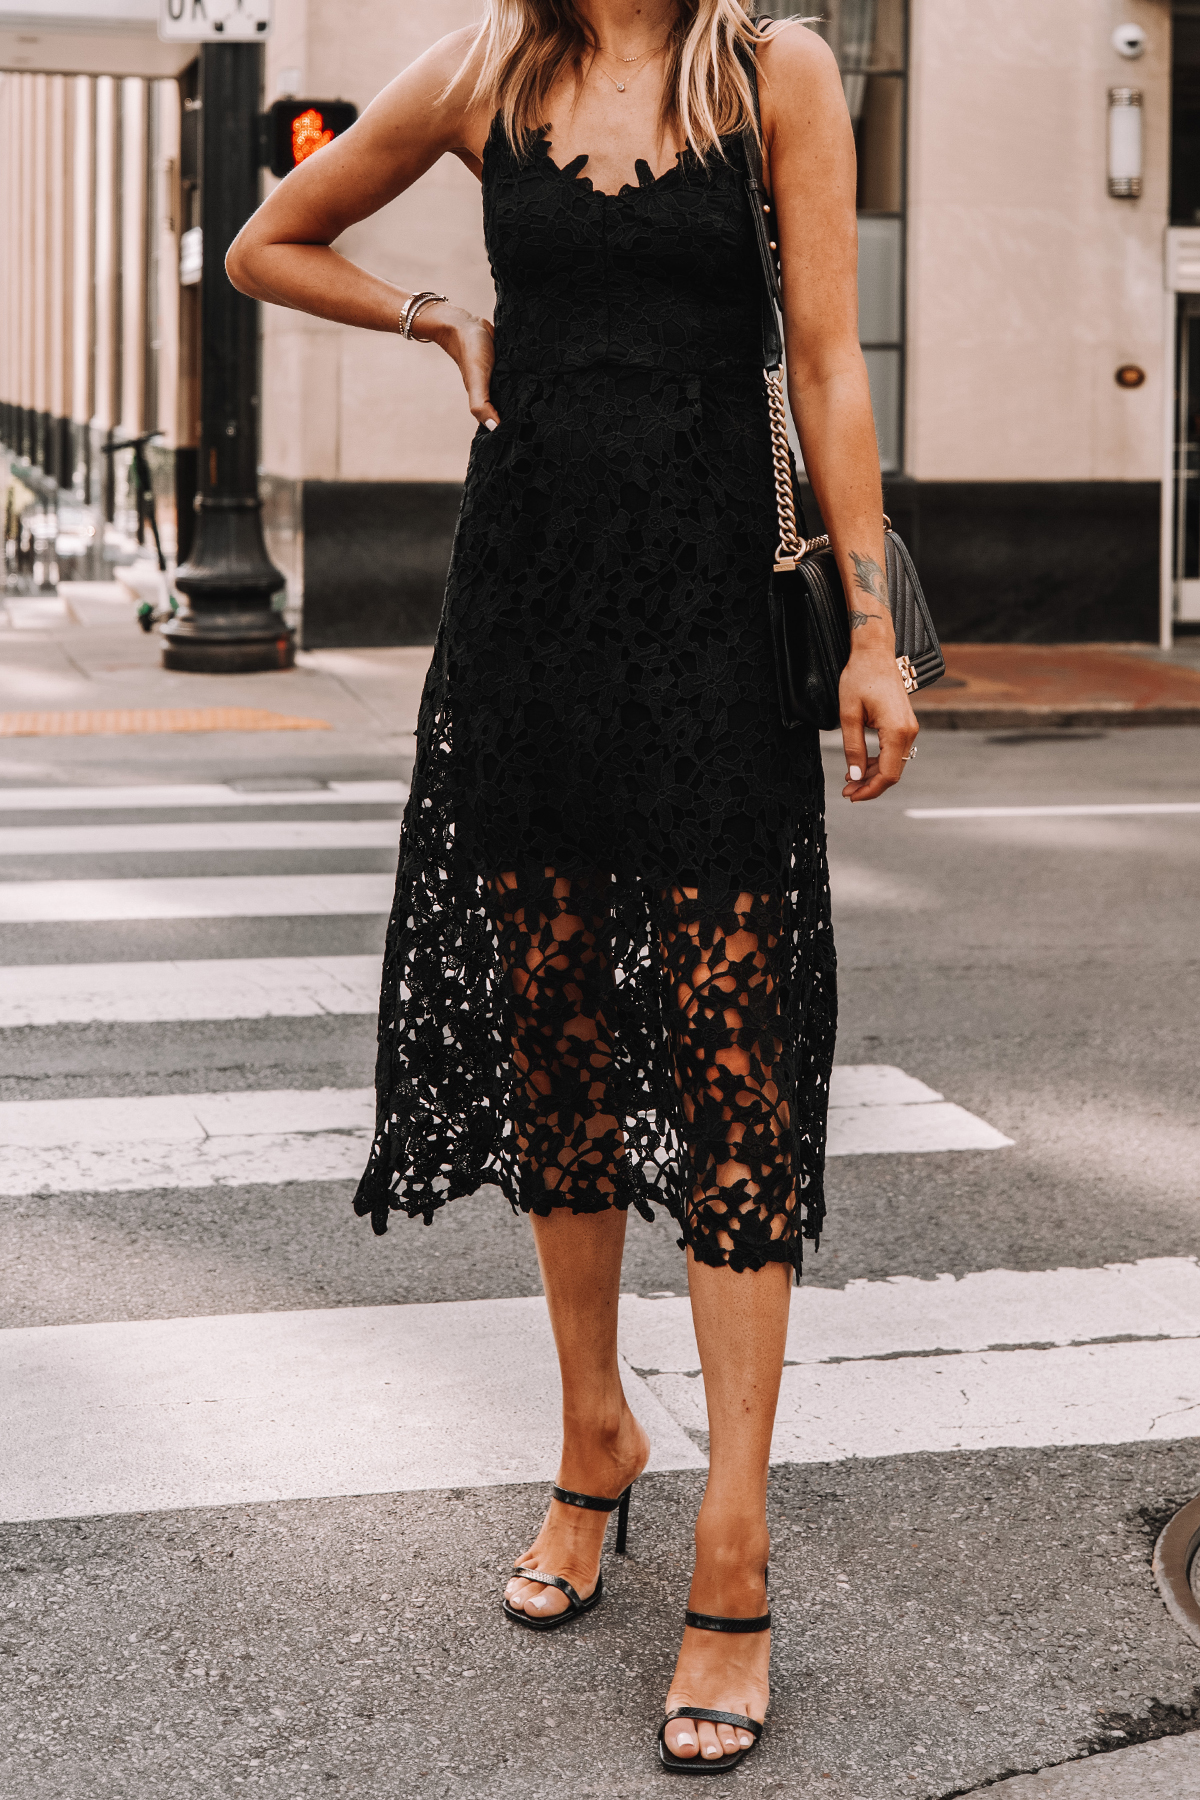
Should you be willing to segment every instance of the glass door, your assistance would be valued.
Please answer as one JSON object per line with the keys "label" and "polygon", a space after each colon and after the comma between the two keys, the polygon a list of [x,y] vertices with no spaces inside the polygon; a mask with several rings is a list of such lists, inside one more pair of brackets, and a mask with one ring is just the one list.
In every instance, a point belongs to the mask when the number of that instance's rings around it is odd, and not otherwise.
{"label": "glass door", "polygon": [[1180,297],[1177,354],[1177,415],[1175,457],[1175,565],[1176,591],[1175,618],[1181,623],[1200,623],[1200,295],[1185,295]]}

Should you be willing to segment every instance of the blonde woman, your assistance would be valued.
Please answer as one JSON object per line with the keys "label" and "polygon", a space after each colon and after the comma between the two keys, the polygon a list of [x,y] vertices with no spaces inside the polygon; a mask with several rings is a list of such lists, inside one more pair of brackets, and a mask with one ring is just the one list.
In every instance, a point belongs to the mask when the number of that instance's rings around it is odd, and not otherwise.
{"label": "blonde woman", "polygon": [[[562,1371],[563,1433],[559,1486],[503,1600],[509,1619],[540,1631],[568,1624],[600,1601],[604,1527],[642,1471],[650,1444],[626,1403],[616,1362],[617,1299],[627,1212],[663,1205],[680,1227],[708,1404],[711,1467],[697,1522],[689,1611],[658,1742],[665,1768],[725,1774],[755,1745],[768,1707],[767,1472],[793,1274],[821,1223],[824,1133],[836,1013],[818,736],[781,726],[765,604],[776,533],[762,350],[763,289],[739,134],[752,117],[742,51],[757,55],[767,187],[782,257],[789,390],[807,469],[852,598],[852,653],[840,686],[848,800],[872,800],[898,779],[917,730],[896,666],[885,579],[881,490],[867,378],[856,335],[855,149],[835,62],[818,36],[800,27],[759,32],[739,0],[485,0],[483,25],[447,36],[386,89],[351,131],[287,178],[244,229],[227,261],[236,286],[264,300],[436,346],[457,363],[477,422],[438,641],[424,696],[384,973],[375,1146],[355,1204],[383,1232],[392,1208],[430,1219],[441,1204],[493,1182],[530,1218]],[[480,177],[497,302],[494,327],[442,296],[412,295],[347,262],[328,246],[450,154]]]}

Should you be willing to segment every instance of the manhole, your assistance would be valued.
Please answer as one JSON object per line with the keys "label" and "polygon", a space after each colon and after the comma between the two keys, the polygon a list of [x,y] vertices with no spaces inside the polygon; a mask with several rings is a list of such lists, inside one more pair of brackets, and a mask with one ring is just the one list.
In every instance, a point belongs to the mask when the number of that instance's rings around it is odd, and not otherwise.
{"label": "manhole", "polygon": [[1192,1567],[1196,1565],[1196,1579],[1200,1580],[1200,1502],[1199,1496],[1177,1512],[1160,1533],[1155,1546],[1152,1565],[1154,1577],[1168,1611],[1193,1642],[1200,1644],[1200,1603],[1195,1590]]}

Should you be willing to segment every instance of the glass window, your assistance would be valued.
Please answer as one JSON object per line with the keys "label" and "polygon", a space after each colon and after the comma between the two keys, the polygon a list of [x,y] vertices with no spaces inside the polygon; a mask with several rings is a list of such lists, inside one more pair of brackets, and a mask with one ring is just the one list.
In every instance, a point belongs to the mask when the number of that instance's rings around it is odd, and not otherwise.
{"label": "glass window", "polygon": [[[898,472],[903,463],[905,186],[907,0],[824,0],[820,17],[811,27],[829,43],[838,61],[855,136],[858,161],[859,269],[860,336],[869,374],[883,472]],[[808,16],[808,9],[790,0],[765,0],[760,11],[778,18]]]}
{"label": "glass window", "polygon": [[1184,4],[1177,0],[1173,13],[1172,54],[1172,138],[1170,211],[1172,224],[1178,226],[1200,225],[1200,4]]}
{"label": "glass window", "polygon": [[903,304],[902,278],[903,268],[902,224],[899,218],[871,216],[860,217],[858,285],[859,299],[859,336],[864,345],[899,345],[902,334]]}

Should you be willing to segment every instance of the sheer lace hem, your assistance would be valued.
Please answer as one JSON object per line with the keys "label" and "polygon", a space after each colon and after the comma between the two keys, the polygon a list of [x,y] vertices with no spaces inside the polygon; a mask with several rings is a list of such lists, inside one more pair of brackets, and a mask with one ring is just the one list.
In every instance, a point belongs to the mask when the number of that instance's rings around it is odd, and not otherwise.
{"label": "sheer lace hem", "polygon": [[835,1010],[835,974],[823,840],[818,816],[797,835],[783,892],[717,891],[695,877],[681,884],[593,869],[569,872],[545,864],[472,879],[454,871],[451,846],[439,859],[413,845],[428,812],[415,788],[385,963],[377,1077],[379,1104],[375,1142],[354,1206],[382,1234],[393,1210],[431,1219],[449,1200],[495,1184],[516,1210],[545,1214],[559,1206],[581,1214],[632,1206],[649,1221],[663,1205],[700,1262],[742,1270],[781,1260],[801,1269],[803,1237],[817,1242],[824,1214],[823,1163]]}

